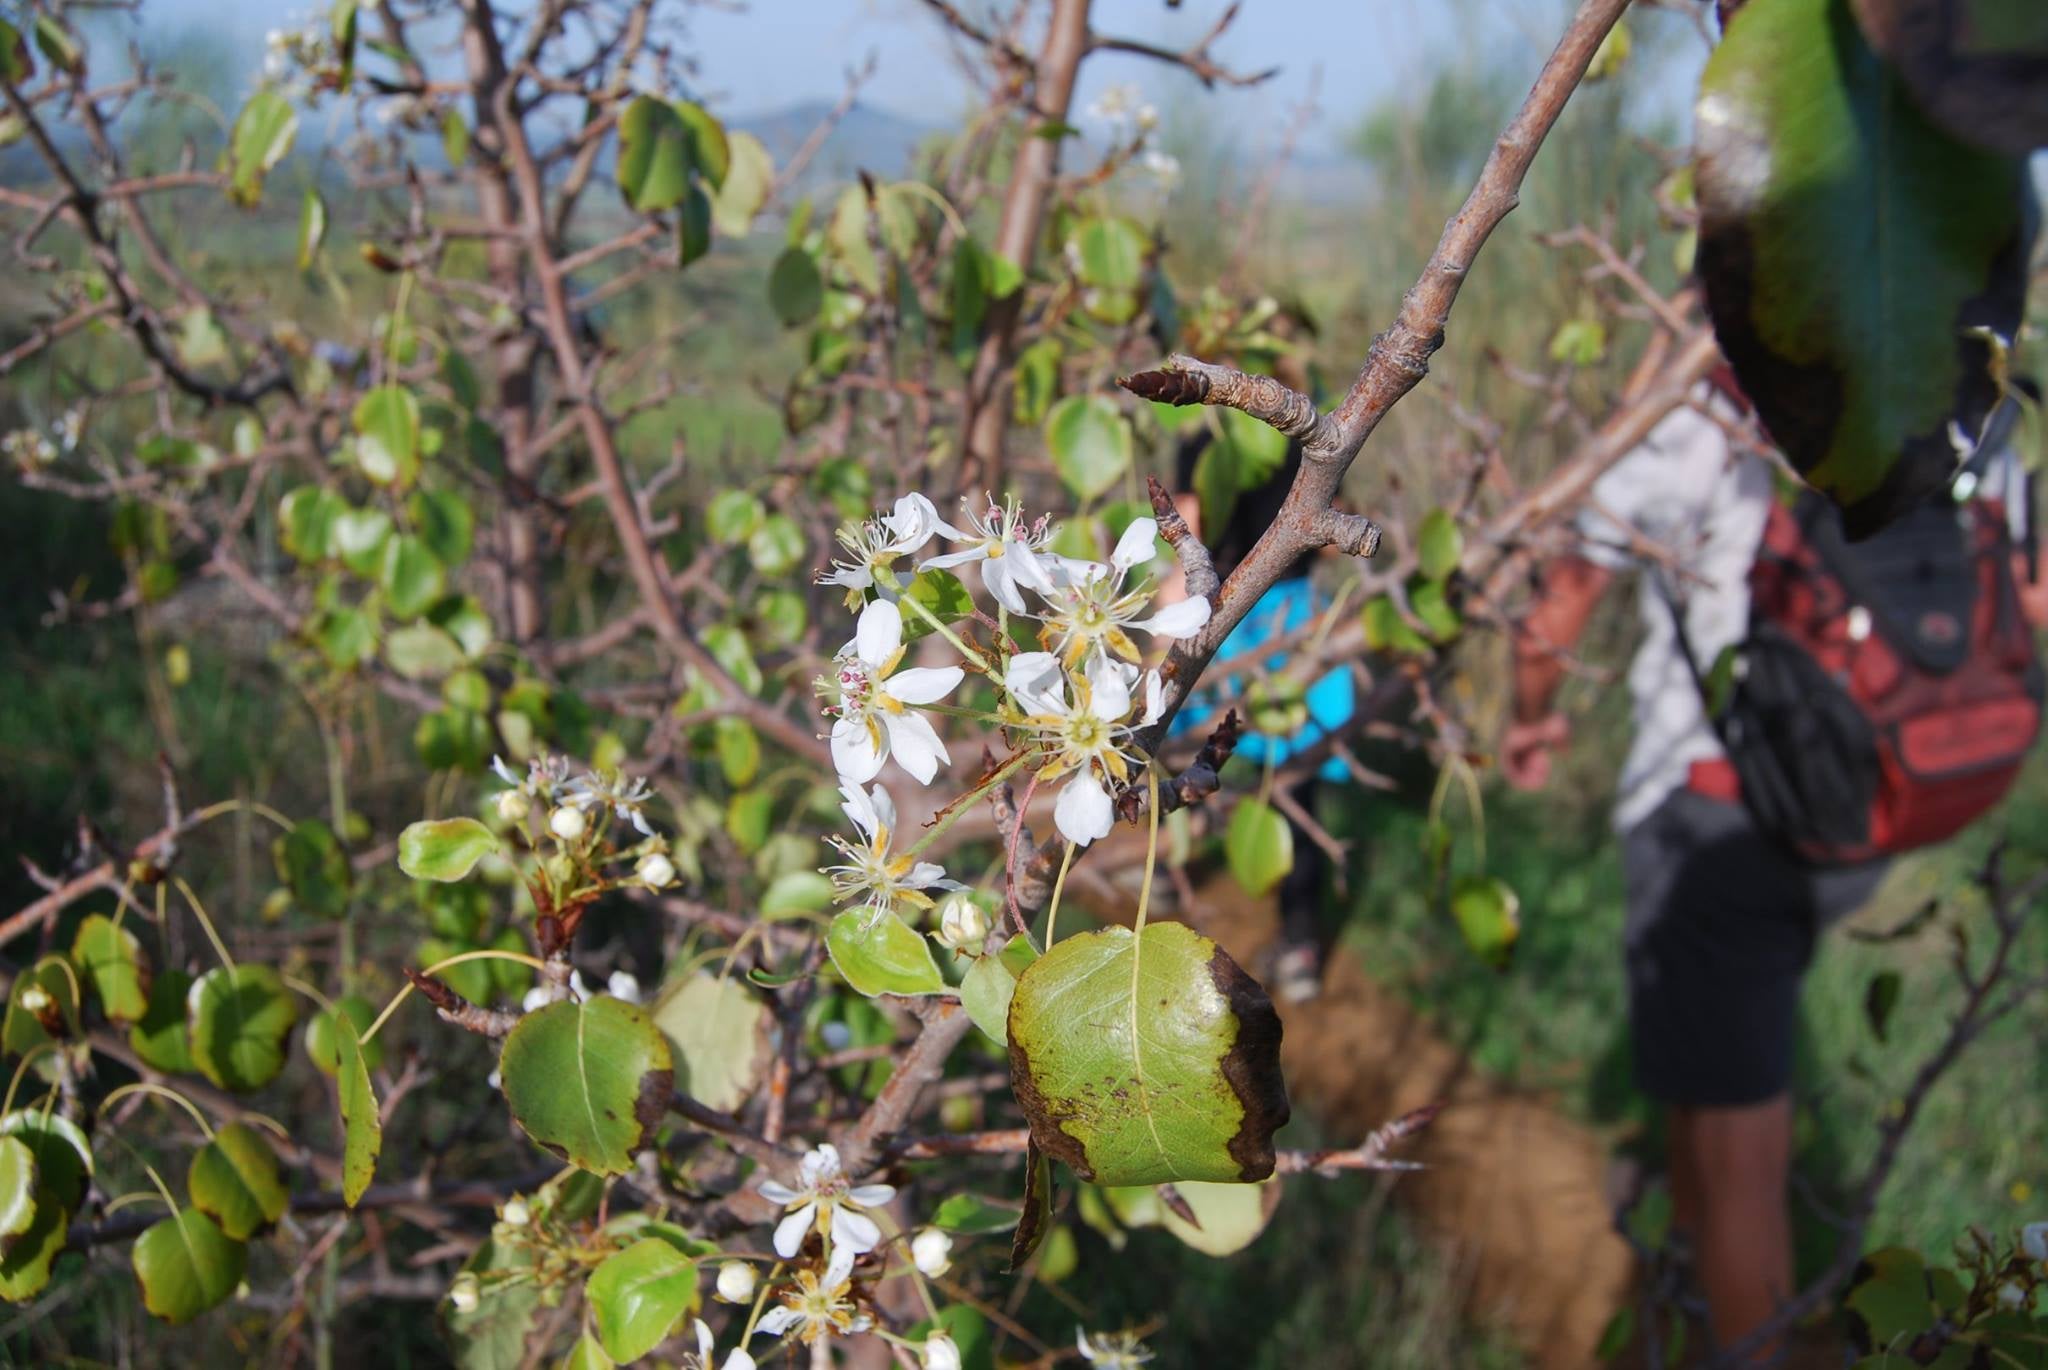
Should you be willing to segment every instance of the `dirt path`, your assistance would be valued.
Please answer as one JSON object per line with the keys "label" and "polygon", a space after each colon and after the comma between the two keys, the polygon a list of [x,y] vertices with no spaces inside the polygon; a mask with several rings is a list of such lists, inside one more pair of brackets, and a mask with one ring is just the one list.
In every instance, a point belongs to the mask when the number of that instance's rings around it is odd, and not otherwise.
{"label": "dirt path", "polygon": [[[1360,1138],[1392,1116],[1437,1100],[1448,1105],[1409,1154],[1428,1163],[1428,1170],[1402,1179],[1395,1193],[1434,1238],[1451,1244],[1472,1275],[1473,1313],[1510,1328],[1538,1366],[1566,1370],[1596,1365],[1593,1351],[1615,1310],[1630,1296],[1632,1254],[1611,1229],[1607,1145],[1598,1134],[1564,1117],[1544,1100],[1482,1077],[1453,1045],[1438,1038],[1399,997],[1371,981],[1355,954],[1339,951],[1328,968],[1322,993],[1306,1005],[1280,1006],[1285,1027],[1283,1065],[1296,1103],[1313,1111],[1333,1138]],[[1255,966],[1277,923],[1273,901],[1249,902],[1226,877],[1200,890],[1189,919],[1248,966]]]}

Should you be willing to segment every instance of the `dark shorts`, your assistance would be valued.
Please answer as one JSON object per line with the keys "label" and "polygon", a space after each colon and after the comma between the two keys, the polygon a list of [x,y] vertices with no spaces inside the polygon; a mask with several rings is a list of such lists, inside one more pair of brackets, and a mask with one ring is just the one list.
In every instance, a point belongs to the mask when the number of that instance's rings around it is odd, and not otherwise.
{"label": "dark shorts", "polygon": [[1681,789],[1622,837],[1627,907],[1625,943],[1634,1070],[1638,1088],[1655,1099],[1679,1106],[1724,1107],[1758,1103],[1784,1091],[1790,1082],[1799,990],[1820,929],[1866,903],[1884,875],[1885,863],[1825,869],[1806,866],[1757,831],[1744,808]]}

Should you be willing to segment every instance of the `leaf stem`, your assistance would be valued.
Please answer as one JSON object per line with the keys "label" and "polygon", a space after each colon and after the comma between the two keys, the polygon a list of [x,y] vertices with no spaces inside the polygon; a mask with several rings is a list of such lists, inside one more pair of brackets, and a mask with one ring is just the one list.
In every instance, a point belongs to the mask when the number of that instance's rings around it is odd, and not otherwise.
{"label": "leaf stem", "polygon": [[151,1081],[136,1081],[119,1087],[109,1093],[99,1106],[98,1113],[104,1115],[122,1098],[135,1094],[147,1094],[167,1099],[179,1105],[190,1115],[210,1143],[215,1138],[215,1131],[203,1114],[192,1101],[177,1091]]}
{"label": "leaf stem", "polygon": [[176,885],[204,930],[221,962],[232,973],[236,970],[236,964],[216,929],[190,885],[182,876],[173,876]]}

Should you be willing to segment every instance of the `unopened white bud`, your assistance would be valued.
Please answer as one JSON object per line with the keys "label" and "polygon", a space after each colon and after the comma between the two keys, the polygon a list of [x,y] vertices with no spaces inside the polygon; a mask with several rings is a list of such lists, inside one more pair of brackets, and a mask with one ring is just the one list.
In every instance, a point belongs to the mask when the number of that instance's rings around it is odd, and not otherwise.
{"label": "unopened white bud", "polygon": [[635,875],[651,889],[664,889],[675,882],[676,872],[672,862],[666,854],[659,852],[652,852],[640,858],[635,867]]}
{"label": "unopened white bud", "polygon": [[729,1303],[746,1304],[753,1297],[757,1284],[756,1272],[749,1263],[742,1261],[726,1261],[719,1266],[716,1279],[716,1293],[720,1299]]}
{"label": "unopened white bud", "polygon": [[2029,1297],[2025,1288],[2017,1282],[2008,1280],[2001,1283],[1996,1289],[1996,1300],[2001,1307],[2009,1309],[2019,1309],[2027,1304]]}
{"label": "unopened white bud", "polygon": [[922,1350],[922,1370],[961,1370],[962,1358],[956,1343],[944,1333],[933,1333],[925,1340]]}
{"label": "unopened white bud", "polygon": [[939,1278],[951,1268],[950,1255],[954,1241],[948,1233],[935,1227],[926,1227],[917,1233],[911,1244],[912,1259],[917,1269],[928,1278]]}
{"label": "unopened white bud", "polygon": [[18,1001],[21,1008],[29,1014],[39,1016],[52,1007],[53,1002],[48,992],[39,984],[31,983],[22,990]]}
{"label": "unopened white bud", "polygon": [[529,798],[522,790],[508,790],[499,795],[497,801],[497,810],[501,818],[509,823],[516,824],[522,823],[528,818],[532,806]]}
{"label": "unopened white bud", "polygon": [[531,1211],[523,1197],[515,1195],[504,1204],[500,1213],[501,1222],[513,1227],[523,1227],[531,1220]]}
{"label": "unopened white bud", "polygon": [[465,1271],[457,1275],[449,1290],[449,1300],[456,1312],[465,1314],[475,1310],[480,1302],[478,1280],[474,1273]]}
{"label": "unopened white bud", "polygon": [[2021,1230],[2021,1246],[2028,1257],[2034,1261],[2048,1262],[2048,1220],[2026,1224]]}
{"label": "unopened white bud", "polygon": [[587,819],[582,810],[570,805],[563,805],[552,810],[548,819],[549,832],[564,842],[575,842],[583,836],[587,829]]}
{"label": "unopened white bud", "polygon": [[617,970],[608,975],[607,990],[611,997],[636,1005],[642,1003],[642,993],[640,983],[635,975],[626,970]]}
{"label": "unopened white bud", "polygon": [[938,941],[950,950],[971,956],[980,954],[990,930],[990,920],[985,910],[968,896],[956,895],[947,899],[941,909]]}

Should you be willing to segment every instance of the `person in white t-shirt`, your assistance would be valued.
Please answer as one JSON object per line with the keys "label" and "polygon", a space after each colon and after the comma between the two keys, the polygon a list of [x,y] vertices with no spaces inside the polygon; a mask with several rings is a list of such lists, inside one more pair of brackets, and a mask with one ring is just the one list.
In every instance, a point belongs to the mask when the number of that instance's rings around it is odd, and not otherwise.
{"label": "person in white t-shirt", "polygon": [[[1640,563],[1633,550],[1654,544],[1659,563],[1640,577],[1641,645],[1627,674],[1634,729],[1613,817],[1622,845],[1626,895],[1625,953],[1635,1082],[1668,1109],[1669,1171],[1677,1228],[1691,1241],[1716,1343],[1730,1345],[1766,1321],[1793,1289],[1788,1191],[1792,1142],[1790,1082],[1799,990],[1821,928],[1865,903],[1883,876],[1883,865],[1807,866],[1758,829],[1745,808],[1702,778],[1726,768],[1693,668],[1747,635],[1750,607],[1748,578],[1777,489],[1771,463],[1734,445],[1723,422],[1741,417],[1736,403],[1704,388],[1693,406],[1677,410],[1597,482],[1579,525],[1580,551],[1548,565],[1516,649],[1512,722],[1501,740],[1502,772],[1517,788],[1540,789],[1569,730],[1552,703],[1568,655],[1616,573]],[[2017,576],[2029,621],[2048,621],[2041,591],[2028,571]],[[1980,479],[2025,488],[2006,451]],[[2013,497],[2008,511],[2023,534],[2026,501]]]}

